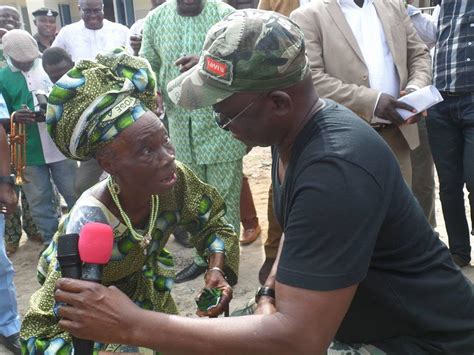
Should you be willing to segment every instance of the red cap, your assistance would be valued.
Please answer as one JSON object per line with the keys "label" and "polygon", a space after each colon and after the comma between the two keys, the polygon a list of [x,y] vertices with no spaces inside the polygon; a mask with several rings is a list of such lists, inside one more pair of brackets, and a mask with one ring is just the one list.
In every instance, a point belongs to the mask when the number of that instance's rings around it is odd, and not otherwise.
{"label": "red cap", "polygon": [[106,224],[93,222],[91,222],[84,225],[81,229],[78,246],[80,258],[82,262],[92,264],[107,264],[111,258],[113,245],[114,236],[112,227]]}

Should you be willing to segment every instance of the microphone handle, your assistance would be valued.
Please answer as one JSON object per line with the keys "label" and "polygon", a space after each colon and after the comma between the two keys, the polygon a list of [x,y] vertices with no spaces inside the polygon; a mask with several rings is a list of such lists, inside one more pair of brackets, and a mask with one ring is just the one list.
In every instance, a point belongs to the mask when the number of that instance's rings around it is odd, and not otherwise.
{"label": "microphone handle", "polygon": [[[84,263],[82,269],[82,280],[99,283],[103,282],[102,281],[102,265]],[[89,340],[82,339],[73,337],[74,355],[92,355],[93,353],[94,342]]]}
{"label": "microphone handle", "polygon": [[[73,265],[61,266],[61,270],[62,277],[80,280],[82,271],[81,270],[81,265],[79,264],[75,264],[77,265]],[[60,264],[61,265],[61,261]]]}
{"label": "microphone handle", "polygon": [[103,266],[98,264],[92,264],[84,263],[82,267],[82,280],[90,281],[91,282],[102,283],[102,272]]}

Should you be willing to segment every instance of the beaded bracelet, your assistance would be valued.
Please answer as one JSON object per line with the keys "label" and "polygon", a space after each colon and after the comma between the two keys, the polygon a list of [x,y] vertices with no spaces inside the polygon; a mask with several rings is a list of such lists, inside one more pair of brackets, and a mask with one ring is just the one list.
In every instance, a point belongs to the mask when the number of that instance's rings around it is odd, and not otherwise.
{"label": "beaded bracelet", "polygon": [[204,273],[204,278],[205,278],[208,272],[213,271],[217,271],[221,273],[225,280],[226,278],[225,272],[220,268],[215,266],[211,268],[206,270],[205,275]]}

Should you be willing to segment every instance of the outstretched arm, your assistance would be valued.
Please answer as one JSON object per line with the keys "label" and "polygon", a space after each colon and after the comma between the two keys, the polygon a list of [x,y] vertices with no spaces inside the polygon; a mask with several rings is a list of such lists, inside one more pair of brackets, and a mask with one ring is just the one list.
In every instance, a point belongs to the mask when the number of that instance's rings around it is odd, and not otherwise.
{"label": "outstretched arm", "polygon": [[69,279],[60,279],[57,284],[56,300],[69,304],[60,308],[59,314],[62,318],[59,325],[76,336],[106,343],[121,343],[147,347],[165,353],[184,353],[205,354],[214,353],[237,354],[260,354],[264,353],[281,354],[309,353],[320,354],[325,353],[339,326],[350,304],[357,287],[356,285],[333,291],[321,292],[292,287],[277,282],[276,287],[278,312],[268,315],[256,315],[231,318],[205,319],[188,318],[147,311],[140,309],[115,287],[107,288],[98,284]]}

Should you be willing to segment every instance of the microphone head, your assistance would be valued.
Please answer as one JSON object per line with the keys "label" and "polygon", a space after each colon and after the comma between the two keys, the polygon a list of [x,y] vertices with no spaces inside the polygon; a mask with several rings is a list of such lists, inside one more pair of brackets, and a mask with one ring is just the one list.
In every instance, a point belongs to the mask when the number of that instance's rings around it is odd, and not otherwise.
{"label": "microphone head", "polygon": [[109,263],[112,253],[114,236],[112,227],[106,224],[94,222],[91,222],[86,224],[81,228],[78,247],[79,247],[79,254],[82,262],[90,264],[97,264],[101,265]]}

